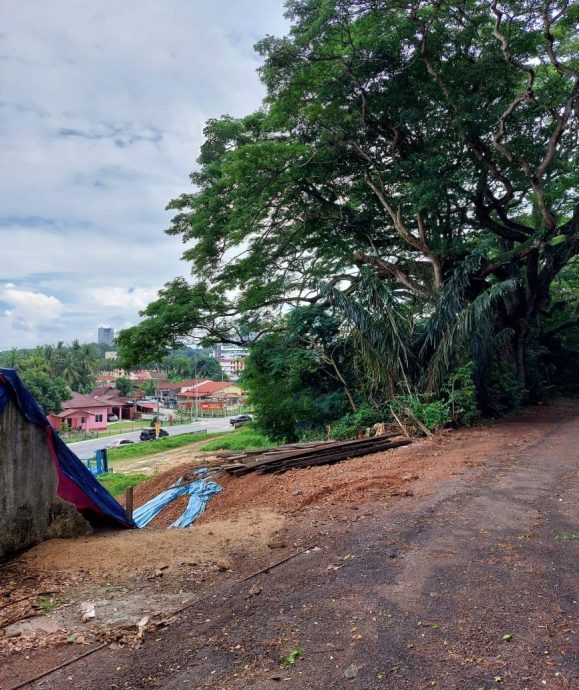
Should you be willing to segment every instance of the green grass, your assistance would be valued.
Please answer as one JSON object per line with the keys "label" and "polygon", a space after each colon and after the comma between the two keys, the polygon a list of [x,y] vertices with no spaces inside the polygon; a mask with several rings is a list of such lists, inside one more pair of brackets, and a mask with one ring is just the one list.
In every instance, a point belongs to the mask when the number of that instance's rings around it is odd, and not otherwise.
{"label": "green grass", "polygon": [[107,426],[107,433],[112,434],[110,435],[122,433],[126,431],[136,431],[140,429],[143,425],[142,420],[137,419],[132,421],[130,420],[125,420],[117,422],[109,422]]}
{"label": "green grass", "polygon": [[152,475],[149,475],[141,473],[130,474],[124,473],[117,473],[113,472],[100,475],[97,478],[102,485],[114,496],[118,496],[124,492],[129,487],[133,487],[139,484],[145,480],[151,478]]}
{"label": "green grass", "polygon": [[225,434],[229,434],[229,432],[215,432],[210,434],[197,432],[193,432],[174,436],[164,437],[151,441],[138,442],[111,449],[108,452],[109,461],[113,463],[116,461],[143,457],[178,448],[213,437]]}
{"label": "green grass", "polygon": [[239,451],[266,447],[274,445],[271,440],[251,427],[247,427],[227,434],[206,444],[201,447],[202,451],[228,450]]}

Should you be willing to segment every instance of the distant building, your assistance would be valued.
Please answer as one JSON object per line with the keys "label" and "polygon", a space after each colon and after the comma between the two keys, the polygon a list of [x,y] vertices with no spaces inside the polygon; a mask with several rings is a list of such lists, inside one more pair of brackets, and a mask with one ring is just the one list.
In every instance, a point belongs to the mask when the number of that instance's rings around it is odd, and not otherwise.
{"label": "distant building", "polygon": [[215,357],[218,359],[224,358],[225,359],[235,359],[247,357],[249,354],[249,350],[246,348],[238,345],[230,344],[217,344],[215,347]]}
{"label": "distant building", "polygon": [[104,354],[106,360],[116,360],[118,357],[118,355],[116,351],[106,351]]}
{"label": "distant building", "polygon": [[103,345],[112,345],[114,340],[115,335],[114,333],[114,329],[112,328],[98,327],[98,344]]}
{"label": "distant building", "polygon": [[230,358],[222,357],[217,359],[224,372],[230,380],[237,380],[240,374],[243,370],[245,365],[245,357]]}
{"label": "distant building", "polygon": [[224,372],[230,380],[236,380],[241,372],[244,368],[246,358],[249,354],[249,350],[242,346],[231,344],[217,344],[215,347],[214,356],[220,364]]}

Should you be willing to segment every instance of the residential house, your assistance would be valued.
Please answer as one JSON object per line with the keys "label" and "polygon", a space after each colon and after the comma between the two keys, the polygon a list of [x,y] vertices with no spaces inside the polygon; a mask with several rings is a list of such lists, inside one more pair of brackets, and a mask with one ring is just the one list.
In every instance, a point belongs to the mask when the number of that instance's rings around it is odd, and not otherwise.
{"label": "residential house", "polygon": [[111,405],[107,402],[73,392],[71,399],[62,403],[63,410],[61,413],[49,415],[49,419],[53,427],[58,430],[65,429],[89,431],[99,431],[106,430],[107,426],[108,415],[111,414]]}
{"label": "residential house", "polygon": [[94,389],[89,395],[89,397],[108,403],[111,408],[110,414],[117,416],[119,420],[131,420],[135,418],[135,407],[133,399],[127,396],[121,396],[116,388],[109,386],[101,386]]}
{"label": "residential house", "polygon": [[243,395],[240,386],[231,382],[200,381],[185,391],[175,394],[181,408],[190,409],[195,405],[199,411],[226,411],[234,408],[243,403]]}

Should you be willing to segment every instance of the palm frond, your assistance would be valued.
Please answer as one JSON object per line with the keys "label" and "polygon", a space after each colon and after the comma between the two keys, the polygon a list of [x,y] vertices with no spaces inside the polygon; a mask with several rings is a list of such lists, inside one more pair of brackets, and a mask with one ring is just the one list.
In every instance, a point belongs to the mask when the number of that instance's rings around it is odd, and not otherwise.
{"label": "palm frond", "polygon": [[317,283],[318,290],[329,301],[348,327],[350,336],[353,340],[369,380],[381,386],[386,385],[392,392],[401,380],[408,381],[407,373],[412,349],[412,321],[405,307],[384,284],[371,278],[364,278],[359,285],[355,296],[346,294],[335,287],[326,283]]}
{"label": "palm frond", "polygon": [[436,348],[427,368],[426,377],[428,390],[433,390],[440,382],[443,376],[450,370],[456,353],[467,344],[472,345],[475,340],[479,347],[487,350],[486,354],[480,352],[478,357],[488,359],[488,348],[496,348],[498,341],[494,338],[493,327],[494,310],[497,300],[503,298],[517,289],[519,282],[515,279],[510,279],[494,285],[482,293],[471,303],[459,311],[453,323],[450,323],[436,344]]}

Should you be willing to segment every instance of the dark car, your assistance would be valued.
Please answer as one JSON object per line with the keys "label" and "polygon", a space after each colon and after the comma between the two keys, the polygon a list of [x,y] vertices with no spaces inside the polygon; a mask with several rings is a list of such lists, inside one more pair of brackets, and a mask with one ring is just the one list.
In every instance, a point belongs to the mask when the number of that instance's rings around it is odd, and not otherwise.
{"label": "dark car", "polygon": [[253,420],[252,415],[246,414],[241,414],[239,415],[235,415],[230,418],[230,424],[236,428],[245,424]]}
{"label": "dark car", "polygon": [[[156,440],[155,429],[153,428],[142,428],[140,435],[140,441]],[[169,433],[163,429],[159,429],[159,437],[169,436]]]}

